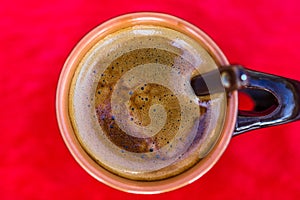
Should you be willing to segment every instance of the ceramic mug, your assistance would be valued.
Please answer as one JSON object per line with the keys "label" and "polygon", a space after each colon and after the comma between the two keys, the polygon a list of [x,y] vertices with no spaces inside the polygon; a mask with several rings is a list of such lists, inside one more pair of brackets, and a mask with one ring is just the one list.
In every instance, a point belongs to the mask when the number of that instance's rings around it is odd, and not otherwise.
{"label": "ceramic mug", "polygon": [[[78,163],[92,176],[101,182],[124,192],[148,194],[160,193],[177,189],[193,182],[206,173],[218,160],[225,150],[232,137],[244,132],[255,129],[294,121],[300,119],[299,103],[300,85],[298,81],[254,71],[235,65],[231,65],[218,47],[203,31],[189,23],[176,17],[159,13],[133,13],[111,19],[97,27],[85,36],[77,45],[67,59],[61,73],[57,88],[56,107],[57,119],[62,136],[69,150]],[[186,75],[190,79],[186,88],[193,93],[194,97],[199,98],[203,96],[213,96],[220,93],[224,96],[223,106],[226,111],[219,121],[215,120],[215,126],[222,123],[218,136],[214,138],[213,142],[205,142],[209,136],[197,140],[202,146],[209,145],[209,150],[195,163],[184,170],[164,178],[139,180],[120,175],[110,170],[109,166],[102,165],[83,144],[85,135],[81,136],[75,133],[79,128],[75,125],[70,116],[75,114],[76,102],[86,101],[81,97],[76,100],[70,100],[75,90],[85,93],[85,89],[77,89],[73,79],[78,79],[79,67],[89,70],[89,59],[94,61],[93,55],[97,53],[90,53],[100,48],[99,43],[117,32],[129,28],[130,33],[140,34],[144,36],[148,34],[161,34],[158,38],[163,38],[165,34],[160,32],[169,31],[171,36],[175,30],[179,35],[174,36],[170,48],[185,45],[185,41],[178,42],[178,38],[183,37],[198,46],[203,54],[208,55],[206,64],[200,64],[204,69],[198,69],[198,73],[190,76],[191,71]],[[253,100],[256,106],[250,111],[238,111],[238,91],[246,92]],[[138,151],[117,143],[119,139],[111,139],[107,142],[116,144],[120,150],[119,154],[129,151],[134,155],[140,155]],[[142,157],[148,157],[152,162],[159,163],[153,156],[154,150],[149,146],[150,152],[143,151]],[[133,28],[141,26],[161,27],[160,31],[155,31],[147,29],[139,31]],[[127,92],[122,95],[132,99],[133,92],[115,84],[114,88],[121,87],[120,92]],[[96,121],[99,122],[97,129],[105,127],[105,122],[101,125],[101,116],[109,116],[100,110],[101,114]],[[104,94],[98,82],[94,93]],[[217,67],[205,71],[205,66],[211,63]],[[110,115],[110,124],[116,125],[114,116]],[[112,72],[110,79],[103,80],[109,82],[115,78]],[[170,140],[179,142],[174,134]],[[160,64],[154,64],[149,61],[152,66],[164,67]],[[175,72],[179,74],[185,72],[174,68]],[[82,121],[89,117],[81,113]],[[153,74],[145,77],[154,81]],[[167,142],[162,144],[160,140],[157,145],[167,146]],[[101,81],[101,74],[97,74],[96,79]],[[107,94],[111,94],[112,101],[114,93],[108,91]],[[90,70],[92,74],[99,73],[94,70]],[[155,154],[157,159],[163,154]],[[114,101],[118,102],[121,97],[117,97]],[[190,59],[186,54],[181,56]],[[143,90],[139,94],[147,89],[139,86]],[[183,162],[180,157],[179,166]],[[110,48],[107,52],[114,53]],[[116,115],[124,116],[122,112]],[[172,82],[181,82],[176,79]],[[178,96],[183,90],[178,91]],[[88,105],[88,109],[94,106]],[[108,152],[108,164],[110,157]],[[156,138],[153,143],[160,139]],[[100,147],[97,143],[95,148]],[[165,160],[160,158],[161,163]],[[157,43],[159,49],[161,44]],[[164,58],[160,58],[162,63]],[[84,87],[79,84],[79,88]],[[201,101],[196,99],[196,103]],[[146,43],[151,45],[155,43]],[[137,41],[131,40],[133,43]],[[123,45],[127,45],[126,41]],[[148,89],[150,93],[152,89]],[[114,67],[108,63],[109,66]]]}

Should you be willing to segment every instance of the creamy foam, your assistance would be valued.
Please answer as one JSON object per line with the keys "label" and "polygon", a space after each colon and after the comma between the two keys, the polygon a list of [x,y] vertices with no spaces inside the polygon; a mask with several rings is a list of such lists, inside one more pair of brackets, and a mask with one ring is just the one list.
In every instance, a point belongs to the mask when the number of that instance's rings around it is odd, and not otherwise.
{"label": "creamy foam", "polygon": [[82,145],[92,158],[105,168],[121,176],[136,180],[159,180],[178,174],[189,168],[206,156],[217,140],[223,124],[223,118],[226,111],[226,93],[213,94],[205,97],[197,97],[192,90],[190,83],[192,76],[214,70],[217,66],[207,51],[196,42],[182,33],[164,27],[145,25],[140,25],[124,29],[109,35],[101,40],[88,51],[80,63],[73,79],[70,94],[70,115],[75,132]]}

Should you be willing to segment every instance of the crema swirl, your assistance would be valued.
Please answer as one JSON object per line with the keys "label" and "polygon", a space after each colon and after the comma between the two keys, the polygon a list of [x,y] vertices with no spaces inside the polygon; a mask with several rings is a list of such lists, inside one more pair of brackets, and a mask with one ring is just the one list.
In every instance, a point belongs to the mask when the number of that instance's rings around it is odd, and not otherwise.
{"label": "crema swirl", "polygon": [[117,31],[98,41],[83,57],[73,78],[69,99],[70,105],[69,109],[73,127],[81,144],[91,157],[106,169],[123,177],[135,180],[146,180],[150,181],[164,179],[181,173],[194,165],[207,155],[218,139],[223,125],[223,120],[226,110],[226,92],[200,97],[196,96],[190,84],[191,78],[196,75],[217,69],[217,66],[207,51],[191,38],[179,32],[164,27],[149,25],[138,25]]}

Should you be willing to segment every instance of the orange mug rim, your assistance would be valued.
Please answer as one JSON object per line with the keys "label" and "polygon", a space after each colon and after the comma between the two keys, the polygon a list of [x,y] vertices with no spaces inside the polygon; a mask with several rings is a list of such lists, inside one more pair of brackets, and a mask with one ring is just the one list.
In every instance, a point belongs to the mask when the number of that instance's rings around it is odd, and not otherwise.
{"label": "orange mug rim", "polygon": [[162,13],[146,12],[132,13],[119,16],[109,20],[99,25],[86,35],[75,47],[68,57],[64,65],[59,78],[56,94],[56,114],[59,127],[62,137],[67,147],[80,166],[92,176],[99,181],[111,187],[125,192],[141,194],[152,194],[170,191],[180,188],[189,184],[198,179],[208,171],[219,159],[227,147],[232,136],[236,122],[238,105],[237,102],[237,91],[233,92],[227,99],[227,111],[223,130],[217,143],[209,154],[205,157],[205,161],[200,162],[188,170],[176,176],[164,180],[147,182],[130,180],[116,175],[107,171],[93,160],[81,146],[75,134],[70,120],[68,114],[68,92],[70,88],[72,78],[78,63],[82,57],[94,44],[105,36],[119,29],[140,24],[155,24],[175,29],[188,35],[204,46],[219,66],[229,65],[229,62],[223,53],[210,37],[197,27],[177,17]]}

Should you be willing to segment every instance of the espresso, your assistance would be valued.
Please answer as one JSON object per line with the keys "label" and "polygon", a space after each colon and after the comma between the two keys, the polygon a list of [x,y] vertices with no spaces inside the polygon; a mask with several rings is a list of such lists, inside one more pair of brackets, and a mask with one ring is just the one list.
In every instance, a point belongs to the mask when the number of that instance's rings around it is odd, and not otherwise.
{"label": "espresso", "polygon": [[113,173],[123,177],[135,180],[146,180],[151,181],[164,179],[181,173],[198,163],[207,155],[218,139],[223,126],[223,121],[226,110],[226,93],[221,93],[208,95],[204,97],[196,96],[190,84],[191,77],[217,69],[217,65],[205,49],[195,41],[182,33],[164,27],[148,25],[139,25],[120,30],[101,39],[91,47],[83,57],[73,78],[69,97],[70,107],[70,116],[75,133],[86,152],[100,165]]}

